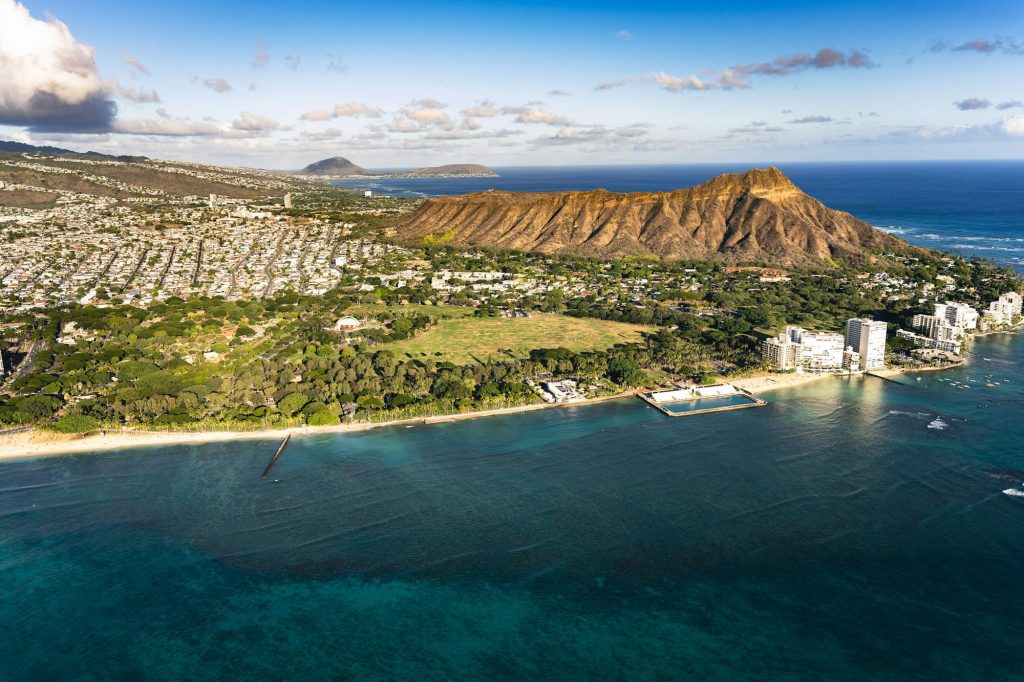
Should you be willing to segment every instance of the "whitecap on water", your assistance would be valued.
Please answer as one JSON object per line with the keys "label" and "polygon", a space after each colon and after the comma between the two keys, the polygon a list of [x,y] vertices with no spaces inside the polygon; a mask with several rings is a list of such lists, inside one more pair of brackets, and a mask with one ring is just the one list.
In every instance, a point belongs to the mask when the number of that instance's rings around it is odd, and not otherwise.
{"label": "whitecap on water", "polygon": [[941,419],[941,417],[937,417],[927,425],[927,428],[937,430],[944,430],[948,427],[948,423]]}

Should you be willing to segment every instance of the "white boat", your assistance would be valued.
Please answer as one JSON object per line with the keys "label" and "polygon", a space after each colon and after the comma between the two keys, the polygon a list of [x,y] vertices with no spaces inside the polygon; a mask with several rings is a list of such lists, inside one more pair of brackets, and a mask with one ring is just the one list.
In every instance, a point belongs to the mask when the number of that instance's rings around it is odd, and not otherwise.
{"label": "white boat", "polygon": [[1007,495],[1012,496],[1024,497],[1024,490],[1016,488],[1003,489],[1003,493]]}

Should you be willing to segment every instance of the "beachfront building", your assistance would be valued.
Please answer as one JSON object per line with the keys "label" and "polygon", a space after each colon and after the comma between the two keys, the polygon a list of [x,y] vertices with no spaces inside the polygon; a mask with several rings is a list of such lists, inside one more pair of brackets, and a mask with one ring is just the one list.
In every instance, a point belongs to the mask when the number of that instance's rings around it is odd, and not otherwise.
{"label": "beachfront building", "polygon": [[885,322],[862,318],[854,318],[847,321],[845,339],[845,345],[859,353],[859,368],[864,372],[885,367],[885,350],[887,327]]}
{"label": "beachfront building", "polygon": [[919,333],[908,332],[903,330],[897,331],[897,336],[908,340],[920,347],[942,350],[958,354],[961,354],[962,339],[965,333],[962,327],[952,325],[945,316],[919,314],[914,316],[912,323],[913,328]]}
{"label": "beachfront building", "polygon": [[1001,295],[996,301],[991,302],[988,309],[983,312],[984,317],[989,324],[999,326],[1013,324],[1015,320],[1021,316],[1022,312],[1022,297],[1016,291]]}
{"label": "beachfront building", "polygon": [[783,333],[778,336],[765,340],[762,345],[762,356],[772,369],[779,371],[788,371],[797,369],[797,344],[789,340]]}
{"label": "beachfront building", "polygon": [[828,372],[842,369],[845,346],[843,336],[837,333],[821,332],[811,332],[796,326],[788,326],[786,332],[791,340],[798,344],[798,364],[804,371],[819,372]]}
{"label": "beachfront building", "polygon": [[762,355],[772,368],[778,371],[794,370],[799,371],[822,372],[838,371],[844,368],[844,355],[846,350],[843,336],[835,333],[809,331],[797,326],[786,326],[785,332],[764,342],[762,346]]}
{"label": "beachfront building", "polygon": [[935,317],[944,318],[951,326],[956,327],[962,330],[972,330],[977,328],[979,317],[978,311],[972,307],[964,303],[958,303],[950,301],[946,301],[945,303],[935,304],[933,314]]}
{"label": "beachfront building", "polygon": [[944,351],[960,355],[962,350],[962,342],[957,339],[939,338],[901,329],[896,332],[897,337],[911,342],[917,347]]}

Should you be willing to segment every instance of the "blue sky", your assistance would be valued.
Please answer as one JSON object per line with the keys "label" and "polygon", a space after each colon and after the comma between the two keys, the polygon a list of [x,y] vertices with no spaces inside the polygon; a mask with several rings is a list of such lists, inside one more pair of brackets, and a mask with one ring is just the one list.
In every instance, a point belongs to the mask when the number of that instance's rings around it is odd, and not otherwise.
{"label": "blue sky", "polygon": [[0,137],[103,151],[289,169],[338,153],[370,168],[464,161],[508,165],[894,159],[1023,158],[1024,146],[1024,2],[650,3],[556,2],[205,2],[145,3],[104,0],[0,0]]}

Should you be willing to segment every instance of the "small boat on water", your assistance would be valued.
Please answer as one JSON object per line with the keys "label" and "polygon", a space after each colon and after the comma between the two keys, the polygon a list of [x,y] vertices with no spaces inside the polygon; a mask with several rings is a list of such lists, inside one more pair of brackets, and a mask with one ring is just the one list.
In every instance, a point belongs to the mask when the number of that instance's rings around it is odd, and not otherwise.
{"label": "small boat on water", "polygon": [[1024,497],[1024,490],[1017,488],[1010,488],[1002,491],[1005,495],[1020,497]]}

